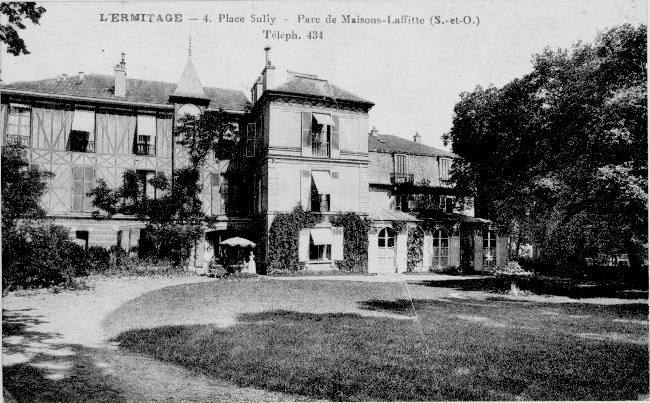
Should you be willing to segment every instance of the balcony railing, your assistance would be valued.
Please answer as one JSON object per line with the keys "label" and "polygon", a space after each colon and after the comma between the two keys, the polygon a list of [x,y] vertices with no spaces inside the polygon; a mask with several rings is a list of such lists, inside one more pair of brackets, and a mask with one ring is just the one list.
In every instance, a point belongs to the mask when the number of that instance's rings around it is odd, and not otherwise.
{"label": "balcony railing", "polygon": [[139,143],[137,144],[136,145],[135,154],[140,155],[152,156],[155,155],[155,144]]}
{"label": "balcony railing", "polygon": [[391,173],[390,180],[391,178],[391,183],[396,184],[403,184],[407,183],[412,184],[414,181],[414,174],[403,173],[399,173],[395,172],[397,173]]}
{"label": "balcony railing", "polygon": [[330,146],[329,142],[312,139],[312,156],[319,157],[329,157],[330,155]]}
{"label": "balcony railing", "polygon": [[30,137],[28,136],[16,135],[7,135],[7,144],[10,145],[16,145],[20,146],[29,147],[30,143]]}

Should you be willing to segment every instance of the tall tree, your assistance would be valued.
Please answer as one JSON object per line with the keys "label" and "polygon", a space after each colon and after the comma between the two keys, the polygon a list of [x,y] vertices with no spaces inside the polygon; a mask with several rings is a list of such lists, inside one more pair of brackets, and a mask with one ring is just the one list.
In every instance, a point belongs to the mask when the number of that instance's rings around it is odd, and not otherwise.
{"label": "tall tree", "polygon": [[477,213],[509,227],[519,241],[533,242],[540,248],[541,256],[547,263],[559,265],[579,265],[587,258],[599,258],[627,253],[633,266],[639,267],[647,244],[647,109],[646,26],[622,25],[601,33],[593,44],[578,43],[570,50],[546,50],[533,58],[533,72],[500,88],[478,89],[471,93],[464,93],[455,108],[453,127],[444,138],[461,158],[454,169],[453,178],[465,196],[476,198]]}
{"label": "tall tree", "polygon": [[46,10],[45,7],[37,6],[35,2],[2,2],[0,5],[0,13],[4,15],[8,24],[0,24],[0,41],[4,42],[7,46],[7,52],[16,56],[30,53],[27,49],[24,41],[17,32],[26,28],[25,22],[28,20],[34,24],[38,25],[41,17]]}

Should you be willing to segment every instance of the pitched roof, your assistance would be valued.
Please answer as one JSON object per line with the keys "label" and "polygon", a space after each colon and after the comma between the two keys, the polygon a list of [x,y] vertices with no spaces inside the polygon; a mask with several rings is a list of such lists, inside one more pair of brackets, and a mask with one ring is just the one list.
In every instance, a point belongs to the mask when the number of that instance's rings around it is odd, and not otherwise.
{"label": "pitched roof", "polygon": [[[76,76],[68,77],[65,81],[54,78],[32,81],[14,82],[0,87],[0,91],[16,90],[47,94],[104,99],[108,100],[168,105],[170,96],[176,88],[176,84],[165,82],[126,78],[126,97],[118,97],[114,95],[114,76],[91,74],[86,74],[81,82]],[[250,109],[251,105],[242,91],[208,87],[204,87],[205,96],[210,99],[209,108],[216,109],[220,108],[233,111],[246,111]]]}
{"label": "pitched roof", "polygon": [[298,75],[292,75],[287,81],[274,88],[269,89],[274,92],[312,96],[327,99],[363,103],[373,105],[373,103],[336,86],[330,83],[326,80],[310,76]]}
{"label": "pitched roof", "polygon": [[207,99],[207,97],[202,86],[197,72],[190,56],[188,57],[184,70],[176,88],[172,94],[172,95],[180,97]]}
{"label": "pitched roof", "polygon": [[399,153],[415,155],[434,156],[440,156],[453,158],[458,156],[450,152],[432,147],[419,143],[407,140],[403,138],[391,135],[381,135],[374,136],[370,134],[368,136],[368,150],[370,151],[390,153]]}
{"label": "pitched roof", "polygon": [[376,221],[407,221],[414,222],[421,221],[413,215],[403,212],[394,210],[390,210],[386,209],[377,208],[375,209],[371,209],[368,214],[369,218]]}

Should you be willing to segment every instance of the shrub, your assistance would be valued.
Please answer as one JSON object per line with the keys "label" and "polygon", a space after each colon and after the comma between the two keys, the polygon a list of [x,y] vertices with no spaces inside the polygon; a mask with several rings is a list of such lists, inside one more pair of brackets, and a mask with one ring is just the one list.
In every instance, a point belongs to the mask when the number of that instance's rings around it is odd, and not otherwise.
{"label": "shrub", "polygon": [[371,220],[366,217],[363,217],[353,212],[338,213],[337,215],[331,218],[332,225],[343,228],[344,237],[343,242],[343,260],[336,262],[340,271],[347,272],[367,273],[368,261],[368,232],[371,226]]}
{"label": "shrub", "polygon": [[144,256],[152,258],[165,260],[176,266],[184,266],[190,257],[196,241],[200,239],[203,233],[200,225],[190,224],[168,223],[162,224],[148,225],[143,233],[142,244],[148,244],[150,249],[144,251]]}
{"label": "shrub", "polygon": [[432,266],[429,271],[435,273],[439,274],[454,275],[458,275],[463,274],[463,270],[458,266],[454,266],[449,265],[445,266]]}
{"label": "shrub", "polygon": [[48,221],[39,222],[29,221],[23,221],[10,228],[3,229],[2,250],[3,273],[2,280],[3,290],[10,290],[19,287],[29,288],[48,287],[56,285],[74,287],[74,277],[85,274],[88,269],[84,250],[69,239],[68,229],[61,226],[55,225]]}

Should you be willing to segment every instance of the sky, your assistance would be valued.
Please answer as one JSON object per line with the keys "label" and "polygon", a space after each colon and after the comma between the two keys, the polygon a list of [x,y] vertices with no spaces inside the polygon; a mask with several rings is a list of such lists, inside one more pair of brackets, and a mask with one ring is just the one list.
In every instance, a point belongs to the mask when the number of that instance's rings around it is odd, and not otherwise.
{"label": "sky", "polygon": [[[264,46],[269,45],[278,83],[285,81],[287,70],[313,74],[376,104],[369,112],[369,127],[376,127],[380,132],[410,139],[418,131],[424,144],[445,149],[441,136],[452,128],[453,109],[462,92],[492,84],[500,86],[531,71],[532,56],[546,48],[567,48],[579,41],[590,42],[603,30],[624,23],[647,24],[647,2],[642,0],[561,0],[370,1],[351,0],[311,2],[286,1],[118,2],[40,2],[47,9],[38,26],[30,24],[21,33],[31,54],[17,57],[2,53],[2,79],[4,83],[49,78],[63,74],[74,75],[80,72],[112,75],[121,52],[126,53],[127,77],[175,82],[179,79],[187,58],[188,38],[192,37],[192,57],[203,85],[242,90],[250,99],[250,88],[264,66]],[[182,22],[111,22],[110,13],[181,14]],[[382,20],[379,24],[342,23],[343,15]],[[296,32],[300,39],[273,38],[271,34],[277,32]],[[226,22],[226,16],[243,18],[243,22]],[[388,24],[389,19],[405,21],[411,24]],[[336,19],[335,23],[325,22],[329,14]],[[309,31],[315,32],[316,39],[308,39]]]}

